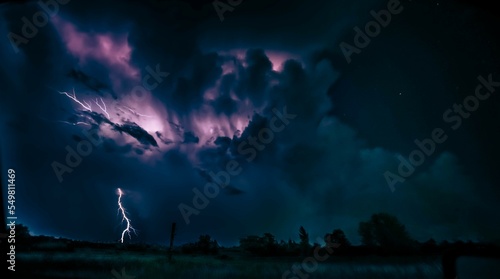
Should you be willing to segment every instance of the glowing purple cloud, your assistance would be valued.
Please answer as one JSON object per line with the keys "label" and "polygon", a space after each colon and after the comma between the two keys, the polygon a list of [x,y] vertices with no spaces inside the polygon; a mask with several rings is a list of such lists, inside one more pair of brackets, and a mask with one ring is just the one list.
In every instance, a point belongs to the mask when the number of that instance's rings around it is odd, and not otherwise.
{"label": "glowing purple cloud", "polygon": [[[78,99],[75,94],[65,93],[66,97],[70,98],[78,105],[75,109],[91,111],[101,114],[108,121],[100,122],[99,131],[100,136],[110,138],[120,145],[131,145],[144,151],[141,155],[131,154],[147,160],[161,159],[164,152],[174,148],[185,151],[195,161],[197,151],[205,146],[215,145],[215,140],[219,137],[232,137],[242,132],[248,125],[250,117],[256,112],[262,111],[266,104],[257,106],[248,98],[241,99],[233,90],[226,97],[236,104],[235,110],[228,114],[219,113],[214,106],[214,102],[221,97],[221,79],[226,74],[233,74],[239,77],[241,69],[247,67],[245,59],[246,50],[240,49],[219,52],[219,54],[228,58],[222,66],[223,74],[215,83],[213,87],[207,88],[203,94],[203,104],[196,109],[187,113],[180,114],[175,110],[167,107],[150,92],[146,90],[139,103],[136,97],[131,94],[131,88],[123,88],[122,84],[139,84],[142,79],[140,71],[132,65],[131,60],[133,49],[129,44],[126,34],[116,35],[108,33],[86,33],[78,30],[76,26],[60,18],[55,18],[54,23],[62,38],[69,53],[77,58],[81,67],[85,67],[87,63],[91,61],[99,63],[108,69],[110,78],[113,83],[113,88],[119,97],[115,100],[109,96],[105,97],[97,96],[92,92],[82,92],[93,96]],[[152,149],[136,138],[115,128],[133,123],[145,131],[160,144]],[[272,51],[264,51],[273,65],[273,71],[279,71],[283,62],[294,57],[287,53]],[[189,132],[198,140],[186,142],[184,136]],[[96,105],[95,110],[91,106],[92,102]]]}
{"label": "glowing purple cloud", "polygon": [[124,79],[135,81],[139,80],[139,70],[131,64],[132,47],[128,44],[128,34],[117,36],[110,33],[87,33],[79,31],[76,26],[58,17],[54,17],[53,21],[55,26],[62,38],[69,53],[78,58],[80,65],[84,65],[91,60],[101,63],[109,68],[110,77],[113,82],[113,88],[117,91],[121,90],[120,81]]}

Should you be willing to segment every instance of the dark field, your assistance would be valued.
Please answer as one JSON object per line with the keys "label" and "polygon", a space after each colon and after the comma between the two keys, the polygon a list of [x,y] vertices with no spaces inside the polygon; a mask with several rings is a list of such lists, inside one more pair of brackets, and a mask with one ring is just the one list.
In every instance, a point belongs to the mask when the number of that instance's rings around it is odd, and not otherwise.
{"label": "dark field", "polygon": [[[286,277],[282,277],[285,271],[290,270],[294,264],[300,264],[303,259],[299,257],[275,258],[267,258],[247,257],[233,251],[223,252],[219,256],[201,255],[174,255],[173,261],[169,263],[166,252],[133,252],[106,250],[81,249],[73,252],[36,252],[19,254],[18,258],[17,275],[21,275],[25,278],[111,278],[123,279],[142,278],[148,279],[163,278],[240,278],[245,279],[262,278],[301,278],[296,275],[290,274]],[[440,259],[436,257],[421,258],[365,257],[353,259],[333,257],[327,261],[319,263],[315,271],[305,274],[312,278],[442,278],[442,273]]]}

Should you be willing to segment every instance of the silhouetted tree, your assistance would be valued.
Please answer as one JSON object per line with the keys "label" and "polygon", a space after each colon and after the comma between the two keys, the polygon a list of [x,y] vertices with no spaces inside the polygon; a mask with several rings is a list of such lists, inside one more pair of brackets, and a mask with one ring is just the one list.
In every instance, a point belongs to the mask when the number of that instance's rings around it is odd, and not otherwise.
{"label": "silhouetted tree", "polygon": [[302,225],[299,229],[299,233],[300,243],[302,245],[309,245],[309,236],[304,227]]}
{"label": "silhouetted tree", "polygon": [[266,248],[266,254],[271,255],[275,255],[278,249],[278,245],[274,235],[273,235],[270,233],[264,233],[263,239],[265,250]]}
{"label": "silhouetted tree", "polygon": [[22,224],[16,224],[15,228],[16,234],[16,238],[19,239],[26,239],[30,237],[31,236],[28,227]]}
{"label": "silhouetted tree", "polygon": [[249,252],[255,254],[263,256],[273,256],[282,253],[286,250],[286,247],[278,245],[277,240],[276,242],[275,236],[270,233],[264,233],[263,237],[255,236],[249,236],[240,239],[240,247],[244,250]]}
{"label": "silhouetted tree", "polygon": [[331,234],[328,234],[324,237],[327,239],[329,238],[330,242],[339,244],[341,248],[346,248],[351,246],[351,244],[349,240],[347,238],[344,232],[340,229],[335,229]]}
{"label": "silhouetted tree", "polygon": [[189,254],[193,253],[212,254],[217,254],[219,249],[219,244],[208,235],[201,235],[196,243],[189,243],[182,246],[182,249],[183,253],[187,253]]}
{"label": "silhouetted tree", "polygon": [[211,238],[209,235],[200,235],[199,238],[198,242],[196,243],[198,247],[199,250],[205,254],[208,254],[209,250],[210,250]]}
{"label": "silhouetted tree", "polygon": [[267,245],[271,245],[276,243],[275,236],[270,233],[264,233],[263,238],[264,243]]}
{"label": "silhouetted tree", "polygon": [[308,234],[303,226],[302,225],[299,229],[300,247],[301,245],[302,253],[303,255],[307,254],[310,247],[309,239],[309,235]]}
{"label": "silhouetted tree", "polygon": [[373,234],[373,228],[370,222],[360,222],[358,229],[358,233],[360,234],[362,244],[368,246],[375,246],[375,238]]}
{"label": "silhouetted tree", "polygon": [[388,248],[407,248],[413,245],[413,241],[410,237],[404,225],[399,222],[396,217],[386,213],[381,213],[377,214],[374,214],[368,222],[361,222],[358,230],[362,239],[363,244],[368,245],[373,245]]}
{"label": "silhouetted tree", "polygon": [[315,249],[320,249],[322,247],[321,244],[315,242],[315,244],[314,242],[310,250],[311,251],[315,251]]}
{"label": "silhouetted tree", "polygon": [[253,253],[258,253],[261,249],[262,251],[263,245],[261,239],[259,236],[252,235],[240,239],[240,247],[244,250]]}
{"label": "silhouetted tree", "polygon": [[300,245],[298,244],[294,241],[290,239],[289,240],[287,244],[286,250],[288,254],[296,255],[296,256],[300,255]]}
{"label": "silhouetted tree", "polygon": [[421,247],[421,251],[424,253],[435,253],[438,251],[438,247],[436,241],[432,238],[427,241],[423,243],[422,243]]}
{"label": "silhouetted tree", "polygon": [[450,245],[450,244],[447,240],[443,240],[439,245],[440,248],[443,249],[447,249]]}

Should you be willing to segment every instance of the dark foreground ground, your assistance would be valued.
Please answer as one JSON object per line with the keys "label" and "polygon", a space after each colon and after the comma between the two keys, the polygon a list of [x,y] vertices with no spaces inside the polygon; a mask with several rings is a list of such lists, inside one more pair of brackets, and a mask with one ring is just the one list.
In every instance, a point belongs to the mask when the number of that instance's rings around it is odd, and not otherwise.
{"label": "dark foreground ground", "polygon": [[[212,279],[219,278],[263,279],[268,278],[282,278],[295,279],[300,278],[292,273],[284,274],[287,270],[292,270],[292,265],[301,264],[304,258],[259,258],[245,256],[230,250],[223,250],[218,256],[200,255],[174,255],[172,262],[168,262],[168,257],[162,251],[148,252],[135,252],[120,250],[109,250],[81,248],[73,251],[34,251],[20,253],[17,258],[16,271],[16,278],[95,278],[115,279],[196,278]],[[310,276],[307,278],[410,278],[443,278],[440,257],[412,257],[408,258],[386,257],[377,257],[373,256],[352,258],[332,257],[326,261],[319,262],[317,266],[310,262],[309,273],[302,269],[302,273]]]}

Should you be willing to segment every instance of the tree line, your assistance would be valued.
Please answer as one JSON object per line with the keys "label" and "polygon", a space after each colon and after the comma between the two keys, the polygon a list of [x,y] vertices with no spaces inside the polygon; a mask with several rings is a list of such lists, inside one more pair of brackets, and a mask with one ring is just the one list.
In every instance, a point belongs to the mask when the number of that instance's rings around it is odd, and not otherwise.
{"label": "tree line", "polygon": [[[445,241],[438,244],[435,240],[431,239],[424,242],[418,242],[412,238],[406,228],[395,216],[385,213],[372,214],[369,220],[360,222],[358,226],[358,232],[361,239],[361,245],[352,245],[342,229],[337,228],[325,233],[322,243],[311,242],[308,231],[302,226],[297,230],[298,242],[292,239],[278,241],[272,233],[265,233],[261,235],[251,235],[241,238],[237,247],[233,247],[234,249],[252,256],[311,256],[314,251],[322,250],[321,253],[332,251],[333,246],[333,256],[394,255],[440,255],[451,250],[468,250],[472,251],[494,248],[497,246],[492,244],[457,241],[452,243]],[[27,227],[19,223],[16,227],[16,239],[19,244],[19,249],[26,250],[46,249],[72,251],[79,248],[114,249],[143,251],[144,250],[162,252],[162,246],[139,243],[118,244],[114,243],[79,241],[43,236],[31,236]],[[215,255],[219,254],[223,249],[215,239],[206,234],[200,236],[196,241],[178,246],[173,253]]]}
{"label": "tree line", "polygon": [[[325,250],[326,246],[333,244],[335,245],[334,254],[340,256],[352,256],[376,254],[379,255],[436,255],[441,254],[448,249],[458,246],[471,247],[477,247],[477,243],[457,241],[453,244],[445,240],[439,244],[432,238],[424,242],[418,242],[412,238],[406,228],[395,216],[385,213],[378,213],[372,215],[369,220],[360,222],[358,226],[358,233],[361,239],[361,245],[352,245],[343,230],[339,228],[334,229],[324,235],[324,243],[311,243],[307,230],[302,225],[298,231],[298,237],[299,243],[291,239],[287,241],[282,240],[278,241],[274,235],[270,233],[264,233],[262,236],[254,235],[247,236],[240,239],[238,248],[242,251],[254,256],[310,256],[316,248]],[[181,246],[181,252],[189,254],[199,253],[206,254],[218,254],[220,247],[217,242],[208,235],[201,235],[198,241]]]}

